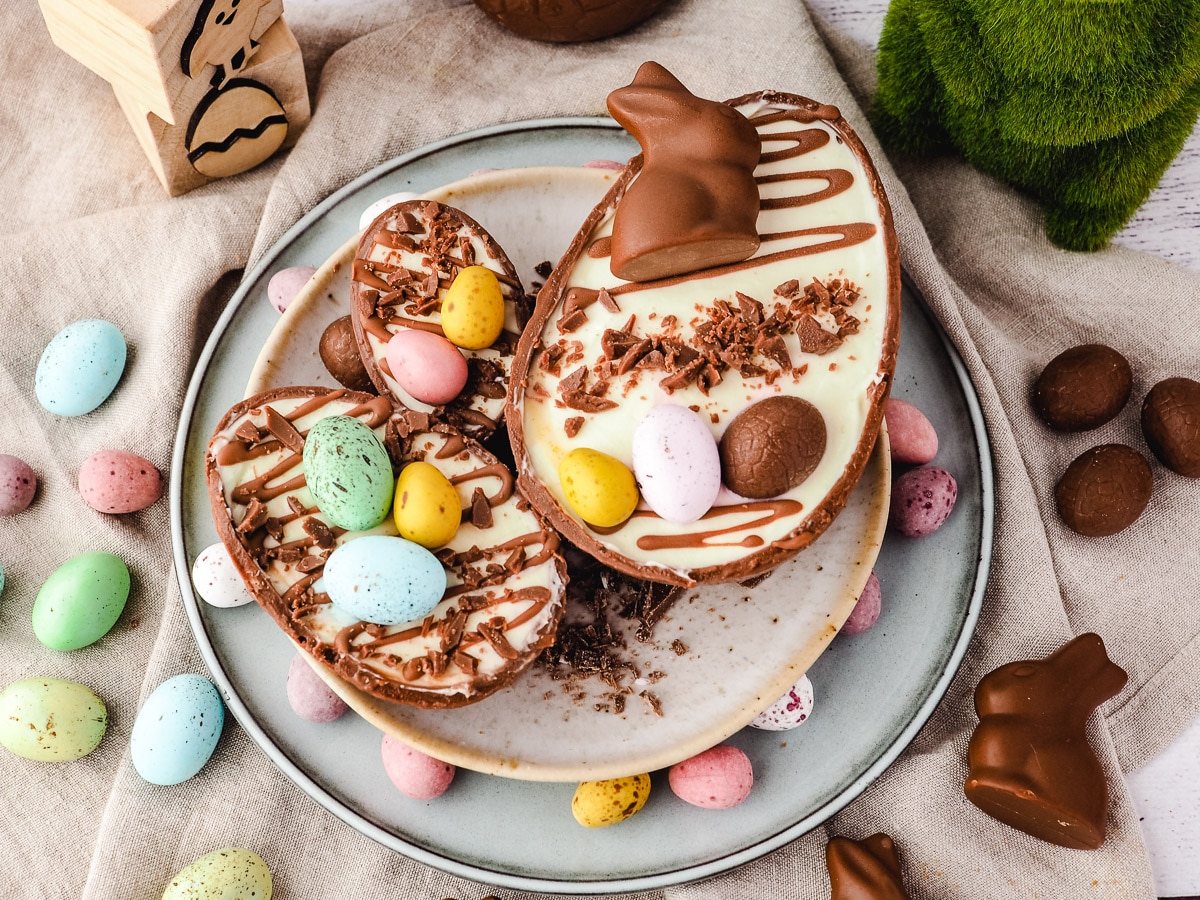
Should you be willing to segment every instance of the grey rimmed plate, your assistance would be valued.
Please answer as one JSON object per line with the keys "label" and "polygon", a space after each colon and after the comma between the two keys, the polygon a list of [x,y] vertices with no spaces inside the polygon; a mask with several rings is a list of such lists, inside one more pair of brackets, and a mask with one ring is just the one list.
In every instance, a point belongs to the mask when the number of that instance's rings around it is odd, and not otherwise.
{"label": "grey rimmed plate", "polygon": [[[424,192],[456,182],[482,167],[576,166],[593,159],[626,159],[638,148],[608,119],[524,122],[471,132],[413,152],[370,172],[327,199],[289,231],[245,279],[209,339],[186,398],[173,461],[171,507],[175,555],[187,612],[202,653],[237,720],[288,777],[336,816],[388,847],[463,877],[516,889],[588,893],[654,888],[710,876],[763,855],[819,824],[851,800],[905,748],[942,696],[973,631],[986,578],[992,523],[991,466],[979,407],[963,366],[909,287],[905,290],[901,348],[893,394],[920,405],[938,429],[942,444],[936,463],[956,474],[959,502],[947,525],[930,538],[911,540],[889,533],[874,563],[886,600],[877,626],[863,635],[820,640],[811,656],[793,652],[788,660],[807,662],[829,644],[808,670],[817,692],[816,712],[799,730],[781,734],[742,729],[728,739],[752,757],[756,787],[744,805],[718,813],[692,808],[672,796],[663,773],[655,775],[651,800],[639,815],[615,828],[588,831],[575,825],[569,808],[573,786],[553,779],[609,776],[640,762],[654,768],[720,739],[745,722],[745,699],[729,704],[728,691],[746,680],[768,694],[797,673],[763,665],[744,635],[734,642],[737,665],[722,660],[725,675],[670,692],[672,672],[656,687],[664,696],[664,721],[703,723],[672,737],[639,705],[631,704],[625,733],[610,713],[542,698],[555,684],[533,688],[522,679],[503,696],[450,714],[472,716],[502,701],[475,742],[464,739],[471,729],[441,734],[429,723],[406,724],[408,739],[433,734],[428,745],[479,771],[545,780],[535,783],[462,770],[449,792],[431,803],[410,801],[392,788],[381,766],[379,729],[368,703],[329,726],[308,723],[292,713],[285,695],[286,674],[295,650],[259,608],[214,609],[198,601],[190,589],[190,561],[214,539],[203,475],[204,446],[217,419],[253,384],[278,384],[315,360],[315,335],[305,358],[265,295],[270,275],[282,267],[331,263],[358,228],[359,213],[380,197],[400,191]],[[856,552],[819,551],[829,534],[800,556],[795,582],[776,574],[755,589],[777,604],[808,579],[830,580],[828,619],[839,624],[876,551],[887,467],[877,459],[874,482],[860,489],[861,520],[842,523]],[[654,633],[665,643],[690,629],[723,627],[720,610],[679,605]],[[540,730],[565,758],[531,759],[529,745],[512,753],[513,736]],[[536,261],[507,235],[499,236],[527,280]],[[599,758],[568,752],[614,734],[626,736]],[[339,301],[333,282],[305,299],[309,311]],[[486,843],[462,823],[488,821]],[[684,685],[688,660],[680,658],[674,683]],[[475,190],[469,179],[455,189],[468,194]],[[586,202],[576,190],[567,201]]]}

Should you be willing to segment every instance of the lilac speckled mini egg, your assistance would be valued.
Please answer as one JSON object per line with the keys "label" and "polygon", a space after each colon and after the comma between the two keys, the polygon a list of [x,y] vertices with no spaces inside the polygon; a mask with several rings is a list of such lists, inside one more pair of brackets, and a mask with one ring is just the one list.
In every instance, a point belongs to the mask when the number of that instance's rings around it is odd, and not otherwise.
{"label": "lilac speckled mini egg", "polygon": [[36,475],[29,465],[19,458],[8,454],[0,454],[0,516],[14,515],[26,509],[33,500],[37,487]]}
{"label": "lilac speckled mini egg", "polygon": [[316,272],[315,268],[311,266],[298,266],[282,269],[273,274],[268,283],[268,298],[272,305],[278,312],[283,313]]}
{"label": "lilac speckled mini egg", "polygon": [[952,475],[941,467],[925,466],[907,472],[897,478],[893,486],[889,516],[889,523],[892,528],[909,537],[923,537],[932,534],[945,522],[953,509],[957,496],[957,483]]}
{"label": "lilac speckled mini egg", "polygon": [[847,634],[858,634],[867,631],[877,620],[881,612],[882,596],[880,583],[874,571],[872,571],[851,613],[843,625],[841,632]]}
{"label": "lilac speckled mini egg", "polygon": [[349,707],[320,677],[302,654],[297,654],[290,665],[287,680],[287,695],[289,703],[294,712],[302,718],[315,723],[325,723],[333,721],[345,713]]}
{"label": "lilac speckled mini egg", "polygon": [[814,694],[811,682],[806,675],[802,675],[783,696],[761,713],[750,723],[751,727],[771,731],[785,731],[798,727],[811,715],[814,704]]}

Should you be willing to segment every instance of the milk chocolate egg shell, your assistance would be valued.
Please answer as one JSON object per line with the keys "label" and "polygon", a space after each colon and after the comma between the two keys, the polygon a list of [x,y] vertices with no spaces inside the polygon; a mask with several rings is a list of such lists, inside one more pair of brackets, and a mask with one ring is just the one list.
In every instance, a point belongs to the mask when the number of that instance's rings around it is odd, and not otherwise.
{"label": "milk chocolate egg shell", "polygon": [[631,28],[653,15],[666,5],[669,0],[476,0],[477,6],[500,25],[521,36],[545,42],[579,42],[595,40],[611,36]]}
{"label": "milk chocolate egg shell", "polygon": [[346,315],[331,322],[322,333],[318,347],[320,357],[327,371],[342,385],[352,390],[373,393],[375,388],[364,366],[359,351],[350,316]]}
{"label": "milk chocolate egg shell", "polygon": [[719,444],[722,468],[726,485],[736,494],[749,498],[762,499],[780,495],[801,483],[815,470],[825,452],[826,432],[824,420],[817,408],[807,401],[796,397],[780,396],[761,401],[739,413],[727,428]]}
{"label": "milk chocolate egg shell", "polygon": [[1035,383],[1032,396],[1035,411],[1048,426],[1059,431],[1072,432],[1092,429],[1112,419],[1127,402],[1132,388],[1132,372],[1127,360],[1113,348],[1100,344],[1087,344],[1068,349],[1049,362]]}
{"label": "milk chocolate egg shell", "polygon": [[[351,317],[365,369],[378,390],[400,407],[429,412],[473,438],[486,439],[502,420],[512,355],[521,329],[521,307],[525,295],[512,263],[488,233],[465,213],[432,201],[406,201],[386,209],[365,230],[353,261],[351,289]],[[471,265],[484,265],[497,276],[504,300],[504,326],[501,335],[489,348],[462,351],[468,361],[468,384],[457,399],[439,408],[414,399],[393,377],[386,360],[387,341],[401,329],[418,329],[442,336],[440,305],[458,272]]]}
{"label": "milk chocolate egg shell", "polygon": [[[767,91],[728,102],[751,122],[761,138],[762,155],[753,175],[762,197],[757,226],[761,247],[750,259],[652,281],[626,282],[611,274],[613,219],[630,183],[642,173],[641,157],[635,157],[587,220],[545,284],[514,361],[507,421],[522,491],[571,542],[607,565],[642,579],[679,584],[741,580],[777,565],[808,545],[828,527],[860,477],[875,441],[894,366],[898,334],[900,270],[889,208],[863,146],[836,109],[795,95]],[[576,447],[588,446],[632,466],[632,437],[641,419],[657,405],[690,406],[719,442],[740,413],[771,397],[793,397],[812,405],[826,425],[825,450],[814,470],[779,496],[725,502],[692,523],[671,523],[643,508],[615,529],[593,529],[569,509],[558,483],[558,463]],[[694,137],[695,167],[710,165]]]}
{"label": "milk chocolate egg shell", "polygon": [[1143,432],[1148,444],[1155,455],[1162,463],[1176,473],[1190,477],[1200,477],[1200,382],[1185,378],[1178,377],[1164,380],[1153,387],[1144,400],[1141,415]]}
{"label": "milk chocolate egg shell", "polygon": [[[429,708],[455,707],[474,702],[511,682],[552,641],[563,606],[565,567],[558,552],[559,538],[514,494],[512,473],[489,453],[448,426],[431,426],[425,413],[394,413],[388,399],[350,391],[298,386],[258,394],[234,406],[219,423],[209,444],[206,466],[210,498],[217,530],[255,597],[294,642],[350,683],[375,696]],[[333,606],[317,581],[333,549],[364,534],[396,534],[391,517],[369,532],[348,532],[331,525],[314,502],[304,479],[303,443],[310,428],[326,416],[353,416],[377,431],[395,461],[424,460],[439,469],[458,490],[464,520],[453,539],[435,552],[446,571],[447,592],[424,620],[385,626],[360,621]]]}
{"label": "milk chocolate egg shell", "polygon": [[1150,466],[1142,455],[1128,446],[1112,444],[1092,448],[1081,455],[1069,466],[1056,487],[1055,496],[1057,508],[1064,523],[1074,531],[1084,536],[1099,537],[1112,535],[1131,525],[1143,512],[1151,496],[1153,483]]}
{"label": "milk chocolate egg shell", "polygon": [[244,172],[260,164],[276,152],[287,138],[288,122],[283,108],[270,89],[250,79],[231,79],[219,90],[207,94],[193,114],[185,139],[189,161],[198,172],[212,178],[226,177]]}

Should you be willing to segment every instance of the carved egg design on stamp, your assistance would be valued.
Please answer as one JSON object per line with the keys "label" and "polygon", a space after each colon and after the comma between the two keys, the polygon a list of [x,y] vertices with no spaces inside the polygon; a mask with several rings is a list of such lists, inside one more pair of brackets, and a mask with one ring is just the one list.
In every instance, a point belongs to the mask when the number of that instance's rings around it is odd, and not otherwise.
{"label": "carved egg design on stamp", "polygon": [[197,171],[210,178],[226,177],[247,171],[265,161],[282,146],[288,134],[288,120],[282,105],[270,89],[250,79],[231,79],[220,89],[214,89],[203,98],[192,116],[185,139],[188,160]]}

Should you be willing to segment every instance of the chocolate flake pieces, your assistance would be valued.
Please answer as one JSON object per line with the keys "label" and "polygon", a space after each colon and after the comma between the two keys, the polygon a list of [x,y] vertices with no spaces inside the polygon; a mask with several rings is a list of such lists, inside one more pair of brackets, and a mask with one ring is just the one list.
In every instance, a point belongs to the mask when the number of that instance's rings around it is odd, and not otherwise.
{"label": "chocolate flake pieces", "polygon": [[493,518],[490,503],[483,488],[477,487],[473,490],[471,505],[471,521],[475,528],[482,529],[492,528],[493,524]]}
{"label": "chocolate flake pieces", "polygon": [[573,438],[577,436],[581,429],[585,421],[584,417],[580,416],[574,416],[566,419],[564,423],[564,430],[568,438]]}

